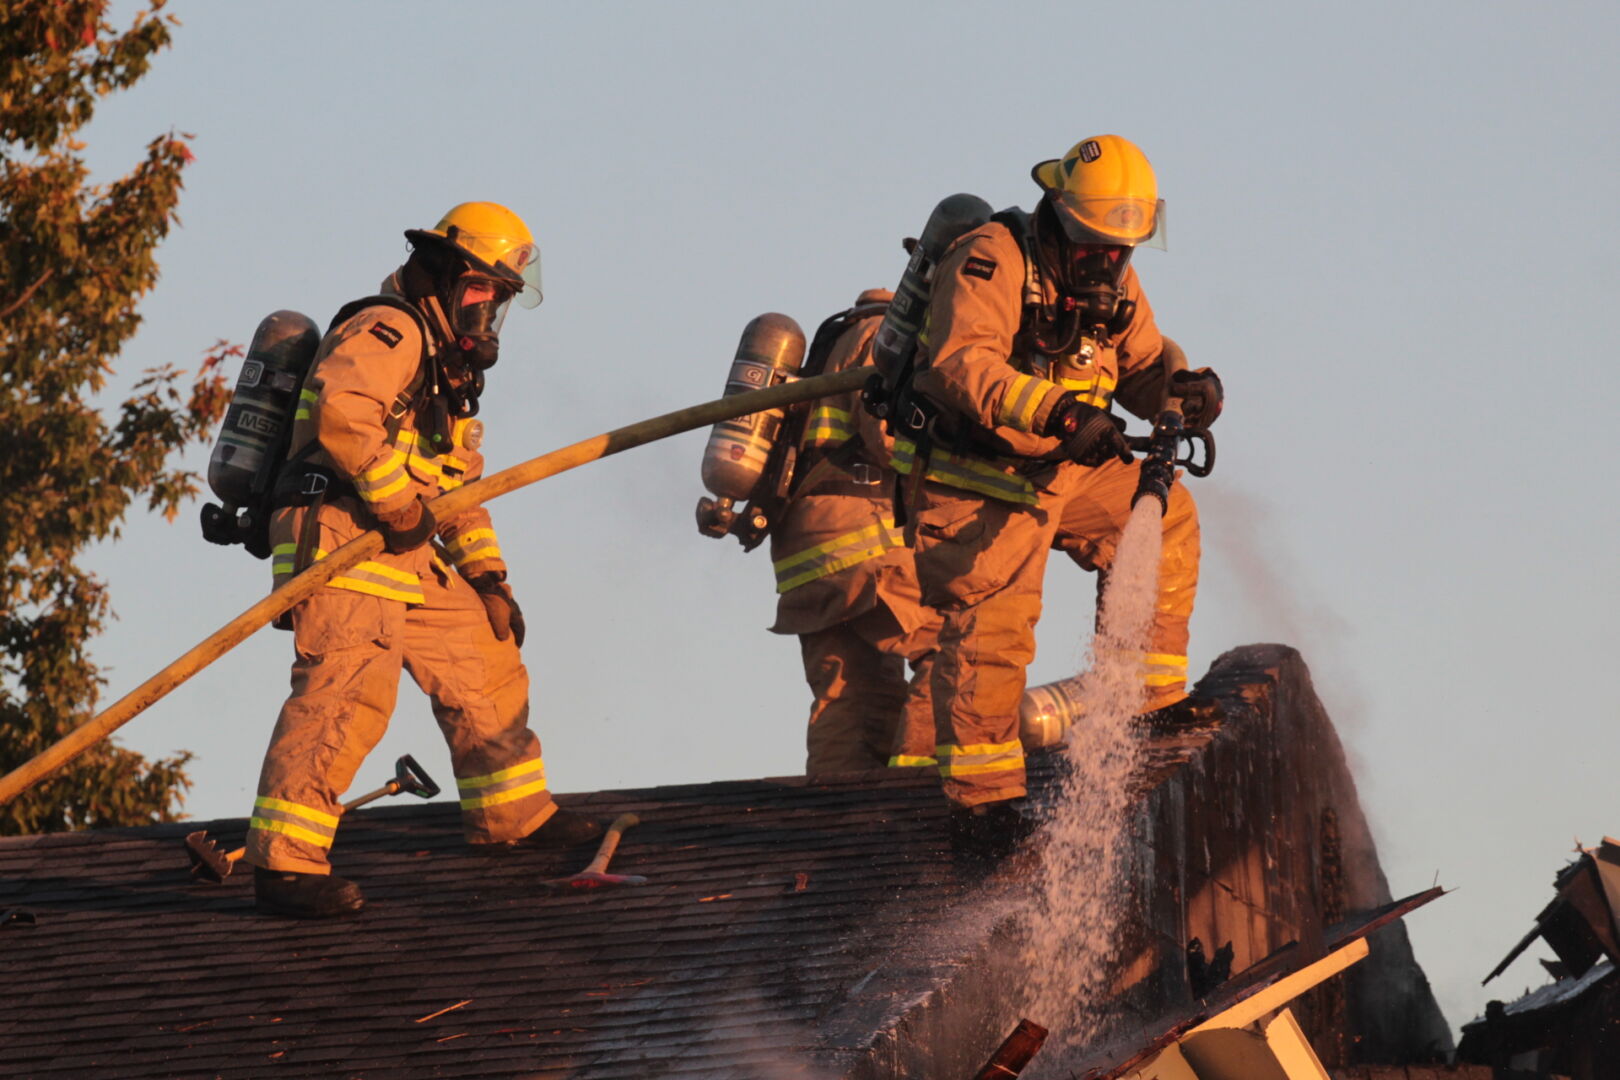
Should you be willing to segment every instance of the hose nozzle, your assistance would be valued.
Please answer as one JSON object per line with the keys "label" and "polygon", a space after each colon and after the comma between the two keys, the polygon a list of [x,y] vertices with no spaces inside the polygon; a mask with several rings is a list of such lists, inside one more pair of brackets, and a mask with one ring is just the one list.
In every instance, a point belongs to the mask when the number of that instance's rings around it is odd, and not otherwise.
{"label": "hose nozzle", "polygon": [[1171,486],[1174,482],[1179,444],[1186,432],[1183,414],[1173,399],[1157,416],[1152,434],[1146,439],[1137,488],[1131,500],[1132,508],[1145,497],[1157,498],[1161,507],[1161,514],[1168,513],[1168,499]]}

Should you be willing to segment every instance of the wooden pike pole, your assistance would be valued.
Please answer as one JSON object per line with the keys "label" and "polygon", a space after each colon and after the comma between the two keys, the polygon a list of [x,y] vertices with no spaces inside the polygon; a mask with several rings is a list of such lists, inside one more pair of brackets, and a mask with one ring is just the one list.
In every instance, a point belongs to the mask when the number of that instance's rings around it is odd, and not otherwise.
{"label": "wooden pike pole", "polygon": [[[380,552],[384,546],[381,534],[372,530],[347,543],[265,597],[102,712],[0,779],[0,807],[5,805],[103,739],[280,615],[317,591],[331,579]],[[853,368],[754,391],[735,394],[619,428],[537,457],[441,495],[428,504],[441,522],[482,503],[565,471],[632,448],[726,420],[846,392],[862,386],[871,369]]]}

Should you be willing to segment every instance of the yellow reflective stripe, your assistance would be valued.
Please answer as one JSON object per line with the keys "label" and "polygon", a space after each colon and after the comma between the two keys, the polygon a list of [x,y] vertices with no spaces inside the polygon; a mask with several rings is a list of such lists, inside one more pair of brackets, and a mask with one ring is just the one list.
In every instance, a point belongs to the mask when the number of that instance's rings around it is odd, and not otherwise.
{"label": "yellow reflective stripe", "polygon": [[[502,556],[493,528],[480,528],[459,535],[446,547],[453,562],[457,567],[485,559],[497,559]],[[474,549],[473,544],[486,540],[490,542]]]}
{"label": "yellow reflective stripe", "polygon": [[309,842],[324,849],[330,849],[334,838],[314,832],[291,823],[254,817],[249,824],[250,829],[278,833]]}
{"label": "yellow reflective stripe", "polygon": [[487,787],[511,779],[523,776],[536,771],[543,771],[544,766],[543,759],[535,758],[515,766],[482,776],[457,779],[458,788],[464,791],[472,789]]}
{"label": "yellow reflective stripe", "polygon": [[536,780],[522,786],[483,796],[461,797],[459,804],[462,809],[477,809],[512,802],[546,790],[548,781],[542,776]]}
{"label": "yellow reflective stripe", "polygon": [[825,554],[870,538],[875,538],[885,529],[893,529],[893,518],[885,517],[882,521],[853,532],[845,534],[811,548],[801,551],[777,561],[772,565],[779,573]]}
{"label": "yellow reflective stripe", "polygon": [[356,480],[360,482],[372,483],[389,478],[395,471],[404,465],[406,458],[405,454],[396,449],[391,452],[388,459],[381,464],[373,467],[362,472]]}
{"label": "yellow reflective stripe", "polygon": [[806,431],[806,441],[811,445],[824,445],[846,442],[853,434],[853,418],[848,411],[828,405],[822,405],[813,412]]}
{"label": "yellow reflective stripe", "polygon": [[504,804],[528,797],[547,788],[543,759],[535,758],[515,766],[482,776],[457,779],[461,808],[474,809]]}
{"label": "yellow reflective stripe", "polygon": [[280,811],[304,818],[315,824],[336,828],[340,817],[323,811],[291,802],[268,797],[258,797],[255,801],[255,807]]}
{"label": "yellow reflective stripe", "polygon": [[449,544],[448,548],[453,555],[458,550],[470,547],[474,542],[485,539],[494,539],[496,534],[493,528],[486,527],[471,530],[457,535]]}
{"label": "yellow reflective stripe", "polygon": [[885,516],[880,522],[843,535],[809,549],[795,553],[775,562],[773,566],[778,581],[777,593],[785,593],[809,582],[880,556],[888,551],[904,547],[904,533],[894,525],[892,517]]}
{"label": "yellow reflective stripe", "polygon": [[[1038,504],[1039,500],[1033,484],[1025,478],[1004,472],[988,464],[936,450],[931,454],[926,475],[928,479],[1002,500],[1032,505]],[[910,440],[896,439],[890,459],[891,468],[903,475],[910,475],[917,447]]]}
{"label": "yellow reflective stripe", "polygon": [[1117,388],[1118,378],[1104,373],[1088,378],[1058,378],[1057,383],[1064,389],[1074,391],[1082,402],[1106,408],[1111,400],[1113,391]]}
{"label": "yellow reflective stripe", "polygon": [[327,583],[332,587],[372,595],[409,604],[424,604],[426,599],[425,595],[419,587],[415,589],[398,588],[374,581],[339,576]]}
{"label": "yellow reflective stripe", "polygon": [[1149,653],[1142,656],[1143,676],[1143,684],[1150,687],[1176,686],[1185,682],[1188,663],[1187,657],[1173,654],[1159,654]]}
{"label": "yellow reflective stripe", "polygon": [[1054,386],[1051,382],[1031,375],[1018,374],[1004,393],[998,412],[998,423],[1027,433],[1032,429],[1034,415],[1040,403]]}
{"label": "yellow reflective stripe", "polygon": [[[328,582],[329,586],[411,604],[424,604],[425,598],[419,575],[372,561],[364,561]],[[285,579],[293,576],[295,544],[281,544],[273,548],[272,569],[275,587],[279,587]],[[315,561],[323,560],[329,553],[318,548],[313,556]]]}
{"label": "yellow reflective stripe", "polygon": [[313,391],[306,389],[301,389],[299,397],[299,404],[294,414],[295,421],[308,419],[311,417],[310,406],[318,402],[318,395]]}
{"label": "yellow reflective stripe", "polygon": [[405,472],[406,455],[396,450],[392,451],[388,459],[383,463],[366,470],[356,477],[354,482],[358,493],[368,502],[380,502],[404,489],[409,484],[409,475]]}
{"label": "yellow reflective stripe", "polygon": [[941,744],[934,748],[941,777],[979,775],[1023,767],[1024,756],[1021,742],[1015,741],[998,744],[971,744],[967,745]]}
{"label": "yellow reflective stripe", "polygon": [[930,756],[897,755],[891,757],[888,763],[889,767],[928,766],[937,764],[937,759]]}

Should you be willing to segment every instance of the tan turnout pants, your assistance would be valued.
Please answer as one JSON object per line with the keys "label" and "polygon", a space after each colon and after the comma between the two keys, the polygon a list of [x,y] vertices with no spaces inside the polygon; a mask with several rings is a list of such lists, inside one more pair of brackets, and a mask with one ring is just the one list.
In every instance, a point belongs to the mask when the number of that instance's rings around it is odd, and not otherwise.
{"label": "tan turnout pants", "polygon": [[[933,762],[933,713],[931,685],[938,621],[931,613],[925,624],[907,634],[887,605],[880,601],[875,607],[846,622],[800,636],[806,679],[814,696],[808,723],[806,774],[811,776],[879,768],[889,765],[927,764]],[[909,661],[912,673],[909,680],[904,669]],[[908,741],[908,732],[921,736]]]}
{"label": "tan turnout pants", "polygon": [[426,603],[415,606],[354,591],[326,588],[292,610],[297,657],[292,670],[292,693],[283,706],[264,761],[244,858],[247,863],[276,870],[329,873],[328,854],[341,812],[340,801],[366,756],[382,738],[394,706],[402,667],[431,698],[433,712],[451,752],[466,836],[473,843],[519,839],[544,823],[556,810],[546,783],[539,739],[528,726],[528,676],[513,640],[497,641],[475,591],[457,574],[435,560],[431,571],[421,576]]}
{"label": "tan turnout pants", "polygon": [[[1090,570],[1107,571],[1130,513],[1140,465],[1115,462],[1089,469],[1065,464],[1036,507],[1025,506],[983,497],[931,481],[925,482],[917,520],[916,565],[924,602],[941,610],[944,620],[931,684],[939,770],[948,799],[967,806],[1025,795],[1024,757],[1017,728],[1026,668],[1035,656],[1035,628],[1041,613],[1041,593],[1048,551],[1057,546]],[[1196,506],[1182,484],[1174,484],[1164,521],[1158,592],[1150,642],[1141,667],[1149,710],[1171,704],[1185,696],[1188,624],[1195,600],[1200,543]]]}

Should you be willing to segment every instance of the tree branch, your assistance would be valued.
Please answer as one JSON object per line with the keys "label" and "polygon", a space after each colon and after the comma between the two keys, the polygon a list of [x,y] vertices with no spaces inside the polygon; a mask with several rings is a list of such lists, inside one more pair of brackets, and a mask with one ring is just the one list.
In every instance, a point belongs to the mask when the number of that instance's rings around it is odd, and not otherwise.
{"label": "tree branch", "polygon": [[34,293],[49,279],[53,276],[55,268],[49,268],[16,299],[12,304],[0,311],[0,318],[4,318],[10,315],[29,300]]}

